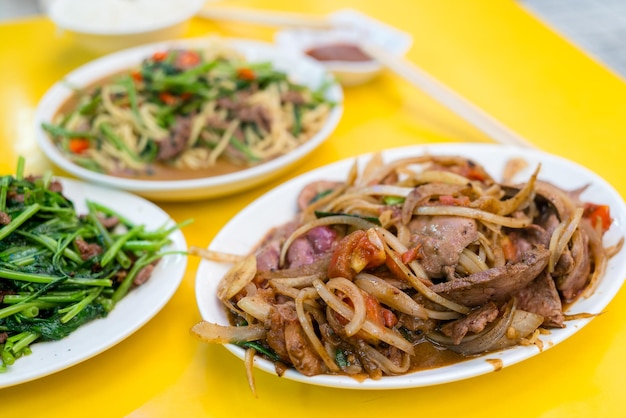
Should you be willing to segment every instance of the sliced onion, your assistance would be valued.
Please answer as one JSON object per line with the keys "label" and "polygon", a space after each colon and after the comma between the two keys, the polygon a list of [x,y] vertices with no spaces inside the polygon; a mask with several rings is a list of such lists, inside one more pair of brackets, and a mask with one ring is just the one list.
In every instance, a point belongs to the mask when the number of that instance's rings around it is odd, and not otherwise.
{"label": "sliced onion", "polygon": [[577,208],[570,219],[559,224],[552,235],[549,246],[551,252],[548,266],[548,270],[551,274],[553,272],[557,263],[575,231],[577,229],[583,214],[583,208]]}
{"label": "sliced onion", "polygon": [[381,368],[386,375],[398,375],[406,373],[410,366],[410,356],[406,353],[402,353],[402,362],[399,366],[373,347],[364,342],[360,342],[359,348],[367,357]]}
{"label": "sliced onion", "polygon": [[576,208],[576,204],[568,193],[562,189],[550,183],[542,181],[537,181],[535,187],[536,193],[542,196],[554,206],[560,219],[566,219],[573,213]]}
{"label": "sliced onion", "polygon": [[512,158],[506,162],[503,172],[502,177],[502,181],[505,183],[510,183],[516,175],[528,166],[528,162],[522,158]]}
{"label": "sliced onion", "polygon": [[429,318],[427,310],[415,301],[408,295],[399,289],[382,279],[367,273],[360,273],[355,279],[354,284],[374,296],[377,300],[394,309],[412,316],[420,318],[425,320]]}
{"label": "sliced onion", "polygon": [[243,311],[263,323],[268,319],[271,308],[271,304],[269,303],[259,295],[252,296],[247,296],[242,298],[237,302],[237,306]]}
{"label": "sliced onion", "polygon": [[[624,244],[625,238],[622,236],[616,244],[604,248],[604,251],[607,257],[610,258],[620,252]],[[602,245],[602,243],[600,240],[600,245]]]}
{"label": "sliced onion", "polygon": [[254,376],[254,358],[256,354],[256,350],[253,348],[249,348],[245,350],[244,362],[248,384],[251,391],[255,399],[257,396],[255,381]]}
{"label": "sliced onion", "polygon": [[475,253],[466,248],[462,250],[462,251],[459,257],[459,266],[464,270],[465,274],[473,274],[482,271],[490,269],[483,260]]}
{"label": "sliced onion", "polygon": [[445,206],[421,206],[415,209],[414,214],[417,215],[428,215],[433,216],[437,215],[450,216],[457,216],[471,218],[511,228],[525,228],[531,225],[533,221],[531,217],[515,218],[498,215],[477,209],[459,206]]}
{"label": "sliced onion", "polygon": [[[413,356],[414,352],[412,344],[401,336],[398,332],[385,328],[366,319],[363,324],[362,329],[372,336],[391,345],[392,345]],[[320,296],[327,304],[333,310],[349,320],[354,316],[354,311],[325,286],[320,280],[315,280],[314,286]]]}
{"label": "sliced onion", "polygon": [[[380,170],[380,169],[385,167],[381,152],[375,152],[372,156],[366,163],[362,171],[361,176],[361,183],[368,184],[372,181],[368,180]],[[357,166],[356,161],[353,167]],[[358,175],[358,169],[356,174]],[[354,179],[356,180],[356,176]]]}
{"label": "sliced onion", "polygon": [[614,247],[604,248],[602,240],[602,234],[593,228],[590,222],[581,222],[580,225],[582,232],[586,233],[589,239],[589,249],[590,253],[593,258],[593,264],[594,268],[590,278],[588,285],[584,291],[583,296],[586,297],[590,296],[595,290],[601,277],[603,277],[605,271],[608,263],[608,259],[610,258],[620,250],[624,242],[624,237],[621,237],[617,244]]}
{"label": "sliced onion", "polygon": [[450,171],[436,170],[426,170],[419,173],[417,172],[413,179],[419,183],[442,183],[460,185],[467,185],[469,181],[468,178]]}
{"label": "sliced onion", "polygon": [[536,180],[542,164],[538,164],[538,165],[531,177],[525,184],[523,188],[519,190],[516,195],[508,199],[499,202],[496,214],[504,216],[512,213],[518,209],[522,205],[532,198]]}
{"label": "sliced onion", "polygon": [[346,297],[350,299],[354,312],[353,316],[344,327],[344,331],[347,336],[350,337],[358,333],[366,320],[366,311],[365,300],[361,291],[354,283],[347,279],[342,277],[337,277],[329,280],[326,285],[329,290],[337,290],[343,293]]}
{"label": "sliced onion", "polygon": [[543,316],[526,311],[516,309],[515,306],[508,305],[502,317],[488,329],[480,333],[464,337],[460,344],[455,345],[451,338],[439,333],[433,333],[426,335],[429,339],[445,346],[446,348],[464,355],[473,355],[505,348],[519,344],[522,339],[531,335],[540,327],[544,320]]}
{"label": "sliced onion", "polygon": [[257,263],[255,255],[251,254],[243,258],[234,265],[226,274],[222,279],[218,286],[217,295],[219,299],[225,301],[230,299],[238,293],[249,283],[254,279],[257,269]]}
{"label": "sliced onion", "polygon": [[217,251],[210,250],[208,249],[195,246],[190,246],[189,250],[189,254],[201,257],[208,260],[218,262],[224,262],[233,263],[238,262],[244,258],[245,256],[238,255]]}
{"label": "sliced onion", "polygon": [[335,363],[326,350],[324,346],[318,337],[315,331],[310,317],[306,311],[304,304],[304,301],[310,299],[314,299],[318,296],[316,291],[313,287],[301,290],[295,300],[295,305],[298,319],[309,341],[318,355],[320,356],[330,371],[336,372],[340,371],[339,366]]}
{"label": "sliced onion", "polygon": [[359,192],[368,195],[376,195],[389,196],[406,197],[416,188],[412,187],[408,187],[388,185],[380,184],[376,184],[359,190]]}
{"label": "sliced onion", "polygon": [[[557,260],[559,259],[553,260],[556,253],[556,249],[560,238],[563,234],[563,232],[567,224],[567,221],[562,221],[553,230],[549,244],[550,258],[548,265],[548,270],[551,274],[554,270]],[[562,255],[559,253],[559,257]]]}
{"label": "sliced onion", "polygon": [[363,216],[377,217],[381,212],[384,207],[385,206],[375,201],[369,202],[363,199],[352,199],[349,201],[350,205],[340,206],[331,206],[330,208],[332,212],[335,212],[359,214]]}
{"label": "sliced onion", "polygon": [[521,339],[530,336],[538,327],[542,325],[544,318],[542,315],[522,310],[514,310],[512,320],[510,326],[506,333],[490,349],[495,350],[517,345]]}
{"label": "sliced onion", "polygon": [[319,274],[314,274],[296,277],[284,278],[273,278],[269,280],[270,285],[277,284],[284,286],[298,288],[302,288],[311,286],[313,279],[318,278],[323,278],[324,273],[317,273]]}
{"label": "sliced onion", "polygon": [[285,286],[279,283],[270,282],[271,287],[274,289],[277,294],[283,295],[295,300],[299,293],[301,289],[293,287]]}
{"label": "sliced onion", "polygon": [[[355,159],[355,160],[351,167],[346,179],[346,185],[350,186],[354,185],[358,178],[358,160]],[[375,159],[375,155],[372,159],[373,160]]]}
{"label": "sliced onion", "polygon": [[464,337],[460,344],[454,344],[451,338],[437,332],[427,334],[427,338],[435,342],[442,344],[450,350],[465,355],[472,355],[490,351],[495,344],[505,335],[508,329],[511,324],[515,307],[508,304],[502,317],[497,320],[492,326],[480,333]]}
{"label": "sliced onion", "polygon": [[397,170],[398,168],[415,164],[422,164],[432,160],[432,157],[428,156],[420,156],[416,157],[410,157],[393,161],[380,166],[375,169],[367,170],[367,175],[364,175],[358,180],[357,185],[363,185],[379,183],[391,173]]}
{"label": "sliced onion", "polygon": [[333,201],[336,197],[341,195],[345,192],[347,188],[347,184],[341,184],[338,186],[327,195],[314,202],[310,204],[302,211],[303,219],[315,218],[314,212],[319,209],[324,207],[328,202]]}
{"label": "sliced onion", "polygon": [[192,334],[201,340],[208,343],[216,343],[220,344],[231,343],[236,343],[253,341],[257,341],[265,338],[267,332],[263,326],[258,324],[243,326],[226,326],[212,323],[205,321],[201,321],[193,326],[190,330]]}

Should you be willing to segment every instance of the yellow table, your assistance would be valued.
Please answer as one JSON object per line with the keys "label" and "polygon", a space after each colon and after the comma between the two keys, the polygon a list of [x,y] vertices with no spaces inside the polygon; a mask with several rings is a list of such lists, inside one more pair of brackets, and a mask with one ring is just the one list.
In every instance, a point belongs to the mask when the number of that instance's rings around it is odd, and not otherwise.
{"label": "yellow table", "polygon": [[[605,417],[626,415],[622,383],[626,370],[623,352],[626,345],[626,292],[620,292],[604,314],[567,341],[531,359],[500,371],[468,380],[431,387],[388,391],[337,390],[297,383],[256,371],[258,399],[249,392],[242,363],[220,346],[207,346],[190,337],[188,328],[200,319],[195,303],[194,280],[199,260],[191,258],[182,285],[169,303],[152,321],[121,343],[90,360],[39,380],[0,390],[0,416],[36,416],[227,417],[238,416],[270,417],[435,416]],[[421,0],[353,1],[344,0],[258,1],[231,1],[232,5],[324,14],[343,7],[353,7],[412,34],[415,42],[406,57],[542,149],[573,160],[600,174],[626,196],[626,176],[623,171],[626,148],[626,83],[559,37],[510,0],[442,1]],[[440,142],[491,142],[486,136],[394,75],[386,72],[372,82],[345,90],[345,114],[336,131],[310,158],[282,178],[251,191],[234,196],[191,203],[169,203],[159,205],[178,221],[195,217],[194,227],[184,230],[189,245],[206,246],[223,225],[249,202],[286,179],[338,159],[391,146]],[[18,155],[26,155],[30,171],[51,168],[34,143],[33,109],[47,88],[72,69],[97,57],[76,47],[70,40],[58,34],[50,21],[43,17],[0,24],[0,171],[13,173]],[[215,23],[195,18],[187,35],[196,36],[210,32],[226,35],[271,40],[272,30],[243,24]]]}

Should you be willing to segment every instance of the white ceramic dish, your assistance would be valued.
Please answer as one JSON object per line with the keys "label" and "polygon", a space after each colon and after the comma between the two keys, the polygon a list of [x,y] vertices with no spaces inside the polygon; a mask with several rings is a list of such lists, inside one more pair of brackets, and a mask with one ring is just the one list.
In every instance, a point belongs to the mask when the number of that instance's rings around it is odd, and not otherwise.
{"label": "white ceramic dish", "polygon": [[[412,37],[408,34],[352,9],[344,9],[328,15],[329,22],[334,26],[330,29],[295,28],[278,31],[275,36],[275,42],[279,45],[300,54],[304,54],[309,49],[315,47],[338,44],[346,44],[359,45],[363,43],[370,44],[383,49],[394,56],[401,57],[407,52],[412,43]],[[337,60],[321,62],[325,67],[336,76],[341,83],[346,86],[357,85],[368,81],[378,74],[383,66],[374,60],[353,62]]]}
{"label": "white ceramic dish", "polygon": [[[128,293],[105,318],[97,319],[82,326],[65,338],[59,341],[35,343],[31,346],[32,354],[20,358],[5,372],[0,374],[0,388],[10,386],[40,378],[62,370],[86,360],[102,352],[120,342],[139,329],[159,312],[176,292],[183,278],[188,258],[180,253],[163,257],[154,270],[150,280]],[[157,206],[141,198],[125,192],[107,189],[70,179],[60,179],[63,184],[64,195],[73,201],[79,214],[87,212],[85,200],[95,201],[110,207],[134,222],[146,225],[147,229],[155,229],[164,225],[175,225],[174,221]],[[183,232],[177,231],[170,235],[172,242],[166,249],[170,251],[186,251],[187,247]]]}
{"label": "white ceramic dish", "polygon": [[[614,222],[605,236],[605,244],[615,244],[626,232],[626,206],[618,193],[604,180],[592,172],[570,161],[538,151],[495,145],[473,144],[439,144],[392,149],[382,153],[386,161],[427,153],[435,155],[459,155],[471,158],[484,165],[489,173],[498,179],[508,159],[521,157],[530,163],[528,168],[519,174],[518,180],[527,180],[538,163],[542,164],[540,177],[567,189],[573,189],[589,184],[582,196],[583,200],[610,205]],[[255,201],[243,210],[224,227],[208,247],[213,250],[245,255],[252,250],[272,226],[277,226],[291,219],[296,209],[296,197],[303,186],[315,180],[326,179],[343,181],[355,159],[348,159],[315,170],[288,181]],[[496,371],[488,359],[500,359],[504,368],[541,353],[536,346],[524,347],[520,346],[486,355],[453,365],[404,375],[360,382],[349,377],[328,375],[307,377],[289,369],[282,377],[310,384],[341,388],[376,390],[418,387],[446,383]],[[197,272],[196,283],[196,298],[203,319],[215,323],[228,324],[223,307],[215,295],[219,279],[228,270],[229,265],[202,260]],[[606,272],[595,292],[588,299],[581,299],[571,306],[567,313],[601,313],[621,287],[626,276],[626,248],[609,261]],[[551,334],[542,336],[545,351],[567,339],[589,323],[591,319],[580,319],[567,322],[566,328],[552,330]],[[273,363],[256,357],[255,365],[268,373],[275,373]],[[227,349],[241,359],[244,355],[243,349],[233,345],[226,345]],[[360,165],[368,160],[370,156],[360,156]]]}
{"label": "white ceramic dish", "polygon": [[183,35],[187,28],[189,19],[198,12],[204,4],[205,0],[137,0],[133,1],[121,0],[55,0],[49,7],[49,17],[60,29],[69,33],[77,44],[98,53],[107,53],[137,45],[177,38]]}
{"label": "white ceramic dish", "polygon": [[[75,176],[97,184],[129,191],[153,200],[166,201],[186,201],[220,196],[241,191],[267,181],[285,171],[317,148],[332,133],[339,121],[343,112],[341,87],[335,82],[328,90],[327,97],[337,104],[330,113],[325,124],[319,132],[301,146],[289,153],[262,164],[230,174],[187,180],[155,181],[120,178],[90,171],[69,161],[51,140],[41,127],[42,123],[51,121],[59,108],[74,92],[70,86],[81,88],[110,75],[138,65],[142,60],[157,51],[173,48],[198,48],[207,47],[210,41],[207,37],[186,40],[172,41],[152,44],[121,51],[93,61],[73,71],[50,88],[38,104],[35,117],[35,127],[38,144],[50,160],[59,167]],[[277,68],[287,73],[293,81],[316,89],[331,77],[321,65],[313,60],[294,55],[269,43],[232,39],[227,42],[250,62],[269,61]]]}

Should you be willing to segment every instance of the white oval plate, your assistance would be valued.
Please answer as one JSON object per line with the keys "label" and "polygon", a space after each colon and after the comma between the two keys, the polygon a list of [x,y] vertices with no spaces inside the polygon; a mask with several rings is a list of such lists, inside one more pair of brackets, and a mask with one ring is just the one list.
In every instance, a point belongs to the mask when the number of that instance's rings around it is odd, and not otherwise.
{"label": "white oval plate", "polygon": [[[387,150],[383,154],[385,161],[426,153],[434,155],[458,155],[470,158],[486,167],[487,171],[498,180],[508,159],[521,157],[530,164],[515,180],[526,181],[538,163],[542,164],[540,177],[566,189],[575,189],[585,185],[590,185],[581,196],[583,200],[610,205],[613,223],[605,238],[605,245],[615,244],[626,233],[626,207],[621,197],[607,182],[591,171],[565,159],[538,151],[495,145],[471,144],[438,144],[406,147]],[[315,170],[295,178],[272,190],[249,205],[236,216],[222,229],[209,246],[211,250],[240,254],[248,254],[273,226],[279,226],[292,218],[296,212],[296,198],[302,187],[315,180],[326,179],[343,181],[355,159],[347,159]],[[374,380],[370,379],[360,382],[346,376],[324,375],[307,377],[290,368],[282,377],[306,383],[331,387],[369,390],[407,388],[439,384],[469,378],[495,371],[494,366],[487,359],[500,359],[504,368],[541,353],[536,346],[526,347],[519,346],[444,367]],[[221,324],[229,324],[224,309],[216,296],[216,287],[230,265],[203,260],[198,268],[196,280],[196,296],[199,309],[204,320]],[[609,263],[605,274],[594,293],[588,299],[580,299],[567,311],[571,314],[583,312],[592,313],[601,313],[621,287],[626,276],[626,250],[622,249]],[[568,322],[565,328],[552,330],[550,335],[541,336],[546,350],[570,337],[589,323],[591,319],[580,319]],[[269,373],[275,374],[273,363],[258,357],[254,360],[256,366]],[[240,358],[244,357],[244,350],[234,345],[226,345],[227,349]],[[367,155],[358,157],[360,165],[370,159]]]}
{"label": "white oval plate", "polygon": [[[46,93],[38,104],[35,115],[35,127],[37,142],[48,158],[56,165],[69,173],[90,182],[132,192],[153,200],[166,201],[187,201],[220,196],[241,191],[267,181],[292,167],[297,162],[315,150],[333,132],[341,117],[343,110],[343,94],[340,86],[335,82],[327,91],[327,98],[337,104],[331,111],[325,123],[319,132],[295,150],[264,163],[233,173],[197,179],[181,180],[144,180],[121,178],[91,171],[71,162],[66,158],[41,127],[42,122],[51,122],[59,107],[74,94],[74,88],[83,88],[111,75],[139,65],[141,61],[155,52],[176,48],[204,48],[212,41],[208,38],[190,39],[156,43],[120,51],[95,60],[71,72],[62,80],[53,85]],[[316,89],[332,77],[323,66],[312,59],[295,54],[268,43],[246,40],[229,39],[224,41],[251,62],[270,61],[278,69],[287,73],[294,82]]]}
{"label": "white oval plate", "polygon": [[[5,372],[0,374],[0,388],[10,386],[40,378],[62,370],[86,360],[104,351],[125,339],[145,324],[161,310],[177,290],[183,278],[188,258],[182,254],[165,255],[155,268],[151,277],[146,283],[130,291],[105,318],[96,319],[80,327],[64,339],[56,341],[35,343],[31,346],[32,354],[20,358]],[[107,189],[74,180],[61,178],[64,195],[74,202],[77,213],[82,214],[88,212],[84,201],[91,200],[107,206],[136,223],[145,225],[148,230],[164,226],[174,226],[175,224],[168,214],[155,205],[141,198],[125,192]],[[170,235],[172,243],[163,250],[184,252],[188,249],[182,232],[178,230]]]}

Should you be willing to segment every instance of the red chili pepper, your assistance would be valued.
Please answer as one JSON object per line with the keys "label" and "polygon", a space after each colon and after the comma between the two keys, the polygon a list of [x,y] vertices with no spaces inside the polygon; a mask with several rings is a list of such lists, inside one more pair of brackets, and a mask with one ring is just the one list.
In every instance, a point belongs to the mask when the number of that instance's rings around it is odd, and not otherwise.
{"label": "red chili pepper", "polygon": [[201,58],[200,54],[195,51],[181,51],[176,58],[176,66],[183,69],[187,69],[193,67],[197,65],[201,62]]}
{"label": "red chili pepper", "polygon": [[256,79],[256,75],[252,69],[246,67],[242,67],[237,69],[237,77],[242,80],[251,81],[255,80]]}
{"label": "red chili pepper", "polygon": [[610,215],[610,209],[608,205],[598,205],[591,203],[586,203],[584,207],[584,211],[583,216],[589,219],[593,227],[596,228],[600,225],[602,229],[602,232],[606,232],[610,227],[612,223],[612,219]]}
{"label": "red chili pepper", "polygon": [[475,180],[482,181],[486,180],[486,174],[481,170],[473,167],[469,167],[467,171],[466,177],[471,180]]}
{"label": "red chili pepper", "polygon": [[504,235],[501,240],[501,245],[503,252],[503,254],[506,260],[513,260],[517,258],[517,248],[514,242],[508,236]]}
{"label": "red chili pepper", "polygon": [[159,99],[164,103],[168,105],[174,105],[177,101],[177,97],[167,92],[161,92],[159,95]]}
{"label": "red chili pepper", "polygon": [[69,140],[69,142],[68,147],[71,152],[75,154],[80,154],[87,150],[88,149],[90,144],[88,140],[84,138],[73,138]]}
{"label": "red chili pepper", "polygon": [[421,259],[422,255],[420,251],[422,245],[420,243],[417,245],[409,249],[405,252],[401,254],[401,259],[402,263],[407,264],[414,260]]}
{"label": "red chili pepper", "polygon": [[386,327],[391,328],[395,326],[398,323],[398,319],[394,312],[388,309],[387,308],[381,307],[384,324]]}
{"label": "red chili pepper", "polygon": [[377,299],[371,295],[365,292],[362,292],[364,297],[366,313],[366,317],[371,321],[382,326],[386,323],[383,315],[383,311],[381,306]]}
{"label": "red chili pepper", "polygon": [[157,62],[162,61],[167,57],[168,53],[165,51],[157,51],[152,55],[152,59]]}
{"label": "red chili pepper", "polygon": [[131,73],[131,77],[132,77],[134,81],[139,82],[141,82],[143,79],[143,77],[140,71],[132,71]]}

